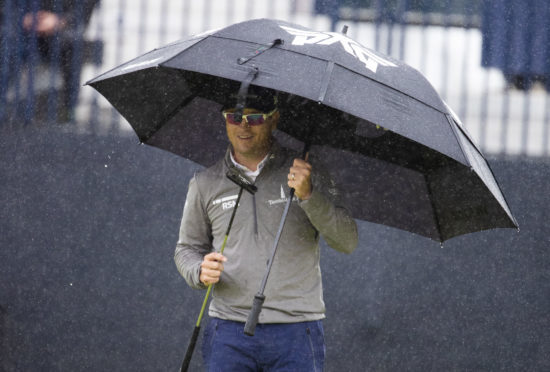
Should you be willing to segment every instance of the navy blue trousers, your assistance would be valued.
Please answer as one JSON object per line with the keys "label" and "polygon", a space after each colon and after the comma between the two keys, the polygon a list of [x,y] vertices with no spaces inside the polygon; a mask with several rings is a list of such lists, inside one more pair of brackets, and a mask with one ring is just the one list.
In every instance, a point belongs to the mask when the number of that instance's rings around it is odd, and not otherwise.
{"label": "navy blue trousers", "polygon": [[305,372],[312,371],[323,371],[325,355],[324,333],[321,320],[315,321],[284,324],[258,324],[254,336],[244,335],[244,323],[211,318],[208,323],[204,335],[202,349],[203,356],[207,372],[231,371],[295,371]]}

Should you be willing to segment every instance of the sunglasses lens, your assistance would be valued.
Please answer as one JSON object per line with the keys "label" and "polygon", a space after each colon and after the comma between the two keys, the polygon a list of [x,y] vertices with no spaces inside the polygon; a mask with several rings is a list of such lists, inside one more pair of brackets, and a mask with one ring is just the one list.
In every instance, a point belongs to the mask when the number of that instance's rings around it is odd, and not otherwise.
{"label": "sunglasses lens", "polygon": [[256,125],[260,125],[264,123],[264,119],[263,114],[248,114],[250,115],[246,115],[248,124],[252,126]]}
{"label": "sunglasses lens", "polygon": [[235,119],[235,114],[233,113],[227,113],[225,114],[226,120],[229,124],[238,125],[240,125],[240,122],[237,122]]}

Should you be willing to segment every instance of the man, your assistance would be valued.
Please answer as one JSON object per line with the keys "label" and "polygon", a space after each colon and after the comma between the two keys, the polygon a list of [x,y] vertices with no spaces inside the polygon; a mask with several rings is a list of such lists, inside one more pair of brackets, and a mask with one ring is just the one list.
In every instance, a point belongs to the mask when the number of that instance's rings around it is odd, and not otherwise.
{"label": "man", "polygon": [[[203,355],[208,371],[253,371],[268,370],[319,371],[323,369],[325,348],[321,320],[325,317],[319,261],[319,234],[334,249],[350,254],[357,247],[357,231],[355,222],[338,203],[338,194],[331,179],[321,170],[315,168],[296,153],[280,146],[272,135],[281,117],[276,104],[276,96],[268,91],[251,87],[241,121],[234,114],[235,99],[229,103],[223,113],[230,145],[224,158],[210,168],[195,175],[190,182],[175,254],[176,266],[191,287],[204,288],[215,283],[213,298],[209,310],[210,320],[205,331],[203,343]],[[258,290],[271,255],[273,242],[289,192],[289,187],[295,188],[296,199],[290,209],[265,291],[266,298],[253,338],[244,334],[244,326],[255,294]],[[235,168],[254,181],[258,190],[254,195],[243,193],[223,256],[219,252],[239,188],[224,176],[229,168]]]}

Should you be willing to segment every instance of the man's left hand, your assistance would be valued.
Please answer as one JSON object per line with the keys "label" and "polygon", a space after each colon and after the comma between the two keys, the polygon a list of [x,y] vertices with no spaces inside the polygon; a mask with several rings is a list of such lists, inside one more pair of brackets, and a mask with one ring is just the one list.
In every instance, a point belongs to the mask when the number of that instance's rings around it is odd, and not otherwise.
{"label": "man's left hand", "polygon": [[295,159],[291,168],[288,175],[288,186],[295,189],[295,195],[301,200],[306,200],[310,198],[312,190],[311,179],[311,174],[312,168],[311,164],[304,160],[296,158],[298,159]]}

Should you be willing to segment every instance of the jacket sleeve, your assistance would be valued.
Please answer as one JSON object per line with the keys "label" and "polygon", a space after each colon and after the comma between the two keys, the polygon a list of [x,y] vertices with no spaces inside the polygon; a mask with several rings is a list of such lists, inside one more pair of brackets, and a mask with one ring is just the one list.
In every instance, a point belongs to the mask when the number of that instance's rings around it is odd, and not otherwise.
{"label": "jacket sleeve", "polygon": [[202,289],[207,287],[199,281],[200,271],[200,265],[204,256],[213,251],[212,242],[212,238],[211,225],[207,216],[197,182],[196,174],[190,181],[179,232],[179,237],[175,251],[174,259],[178,270],[192,288]]}
{"label": "jacket sleeve", "polygon": [[347,210],[342,204],[339,191],[330,176],[321,170],[319,173],[313,175],[313,190],[310,198],[307,200],[300,201],[300,206],[304,210],[310,221],[319,232],[329,246],[338,251],[346,253],[350,253],[354,251],[358,244],[358,234],[356,222],[350,215]]}

